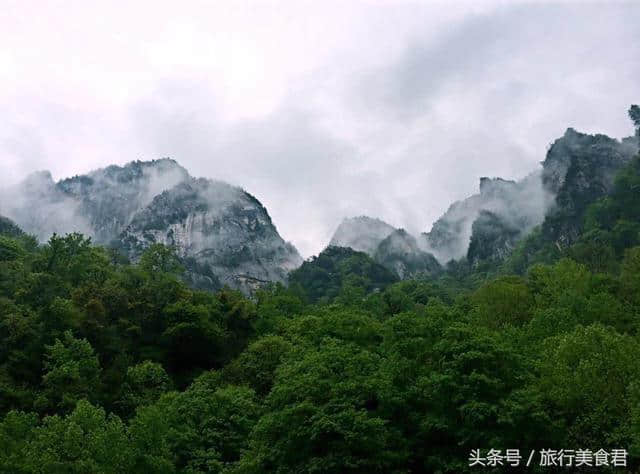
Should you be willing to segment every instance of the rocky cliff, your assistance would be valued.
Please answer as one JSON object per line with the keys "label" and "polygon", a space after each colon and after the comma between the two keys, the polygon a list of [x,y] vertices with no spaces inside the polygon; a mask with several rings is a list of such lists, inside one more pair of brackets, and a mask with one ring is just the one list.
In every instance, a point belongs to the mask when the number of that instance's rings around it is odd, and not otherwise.
{"label": "rocky cliff", "polygon": [[[502,243],[511,245],[514,238],[525,234],[542,222],[546,213],[553,201],[553,194],[545,189],[542,182],[542,174],[539,170],[518,181],[484,177],[480,179],[479,193],[453,204],[442,217],[434,223],[430,232],[423,235],[427,248],[431,250],[441,263],[451,260],[458,260],[467,256],[475,233],[475,243],[482,241],[486,244],[491,243],[495,245]],[[509,229],[509,237],[501,238],[486,238],[478,234],[485,232],[498,232],[497,228],[490,231],[489,224],[499,222],[502,229]],[[491,258],[499,258],[504,254],[506,249],[501,247],[483,248],[483,253]],[[473,225],[479,219],[478,225]]]}
{"label": "rocky cliff", "polygon": [[545,188],[556,194],[554,205],[550,209],[543,225],[543,233],[545,237],[556,242],[560,246],[567,246],[574,242],[581,230],[583,214],[588,205],[611,191],[616,174],[629,162],[638,151],[638,139],[633,137],[618,141],[603,135],[590,135],[579,133],[572,129],[568,129],[562,138],[555,141],[549,150],[543,165],[542,178]]}
{"label": "rocky cliff", "polygon": [[301,264],[302,260],[295,248],[280,237],[266,210],[257,199],[240,188],[221,182],[194,178],[174,160],[164,159],[147,162],[136,161],[123,166],[112,166],[55,183],[48,172],[33,174],[19,185],[5,191],[0,202],[0,213],[7,215],[25,230],[45,240],[53,233],[78,231],[90,236],[97,242],[117,247],[135,261],[150,244],[159,243],[173,246],[184,263],[187,279],[195,286],[212,290],[227,285],[248,292],[268,282],[285,282],[288,272]]}
{"label": "rocky cliff", "polygon": [[[484,262],[498,262],[507,258],[518,242],[531,232],[534,227],[541,225],[543,235],[561,247],[571,244],[580,233],[584,211],[590,203],[610,192],[617,172],[628,163],[638,151],[638,137],[630,137],[619,141],[603,135],[586,135],[569,128],[564,135],[552,144],[540,169],[518,181],[484,177],[480,179],[478,193],[455,203],[434,223],[430,231],[414,238],[405,232],[400,234],[390,226],[372,218],[357,218],[343,221],[331,243],[363,250],[404,278],[417,274],[411,262],[423,261],[426,268],[434,269],[433,261],[423,255],[434,255],[441,265],[451,260],[467,260],[474,266]],[[390,238],[382,250],[383,242]]]}
{"label": "rocky cliff", "polygon": [[201,179],[188,179],[154,197],[150,204],[135,214],[130,223],[122,233],[120,239],[127,253],[135,257],[151,244],[160,243],[174,247],[187,266],[189,279],[196,287],[211,288],[227,285],[248,292],[268,282],[285,282],[288,272],[298,267],[303,262],[294,247],[281,239],[266,210],[256,198],[241,189],[224,183]]}

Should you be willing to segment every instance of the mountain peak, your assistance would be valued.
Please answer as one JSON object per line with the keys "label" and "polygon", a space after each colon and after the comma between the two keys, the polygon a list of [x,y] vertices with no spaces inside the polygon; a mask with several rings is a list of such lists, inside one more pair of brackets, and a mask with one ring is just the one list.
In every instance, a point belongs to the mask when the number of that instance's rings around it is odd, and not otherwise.
{"label": "mountain peak", "polygon": [[195,287],[215,289],[225,285],[249,292],[265,282],[285,282],[288,272],[303,262],[295,248],[280,237],[267,211],[257,199],[239,187],[220,181],[203,178],[193,178],[176,160],[164,158],[150,161],[132,161],[122,166],[113,165],[54,183],[49,172],[31,175],[14,193],[21,199],[0,200],[7,207],[0,209],[26,230],[45,240],[53,233],[82,232],[98,243],[115,246],[126,252],[131,259],[137,259],[146,248],[155,243],[173,246],[187,268],[187,278]]}
{"label": "mountain peak", "polygon": [[391,269],[402,279],[413,277],[433,276],[437,274],[441,271],[441,267],[436,258],[430,253],[423,251],[420,247],[416,238],[403,229],[397,229],[384,239],[379,245],[375,254],[375,260],[386,267]]}
{"label": "mountain peak", "polygon": [[357,251],[361,251],[373,256],[379,244],[396,229],[394,227],[379,219],[366,216],[356,216],[358,217],[344,218],[336,230],[329,244],[330,246],[347,247]]}
{"label": "mountain peak", "polygon": [[496,177],[492,178],[486,177],[481,177],[480,180],[479,190],[481,195],[495,195],[502,192],[506,190],[512,189],[516,186],[516,182],[512,180],[506,180],[502,178]]}

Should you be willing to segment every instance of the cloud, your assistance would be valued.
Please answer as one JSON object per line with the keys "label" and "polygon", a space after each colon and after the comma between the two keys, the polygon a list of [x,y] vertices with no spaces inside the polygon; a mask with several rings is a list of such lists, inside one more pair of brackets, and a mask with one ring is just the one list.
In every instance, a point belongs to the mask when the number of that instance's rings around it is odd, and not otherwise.
{"label": "cloud", "polygon": [[10,42],[0,47],[0,106],[6,114],[0,134],[0,181],[13,183],[35,169],[50,169],[56,179],[135,159],[174,158],[194,175],[224,180],[247,189],[265,204],[281,234],[307,256],[321,251],[344,216],[371,215],[414,233],[426,231],[453,201],[476,193],[480,175],[519,179],[538,168],[548,145],[568,127],[620,137],[632,132],[625,113],[629,103],[640,101],[640,5],[634,2],[602,3],[542,3],[507,5],[501,2],[478,2],[453,5],[370,1],[347,3],[260,3],[253,9],[192,2],[177,11],[165,4],[136,6],[125,19],[117,3],[102,6],[94,15],[78,2],[62,13],[54,9],[30,23],[19,21],[38,8],[28,2],[16,3],[0,23]]}

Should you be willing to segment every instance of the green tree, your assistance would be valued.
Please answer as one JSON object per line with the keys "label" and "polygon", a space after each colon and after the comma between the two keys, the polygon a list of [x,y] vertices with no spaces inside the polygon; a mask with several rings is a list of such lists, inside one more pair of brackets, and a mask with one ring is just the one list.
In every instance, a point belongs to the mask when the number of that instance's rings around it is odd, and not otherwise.
{"label": "green tree", "polygon": [[391,472],[402,464],[407,455],[403,441],[380,414],[380,408],[392,386],[379,371],[380,357],[352,344],[327,338],[320,348],[305,351],[298,357],[291,357],[277,370],[275,383],[266,400],[267,413],[261,417],[250,437],[250,448],[242,458],[240,472]]}
{"label": "green tree", "polygon": [[170,472],[170,466],[181,472],[201,473],[210,472],[222,472],[231,467],[238,461],[243,450],[246,449],[249,432],[257,420],[259,411],[254,392],[246,387],[212,387],[208,382],[208,377],[203,377],[183,393],[172,393],[161,398],[156,404],[140,408],[131,423],[130,430],[134,445],[140,454],[137,463],[136,472]]}
{"label": "green tree", "polygon": [[167,373],[160,364],[149,361],[144,362],[128,368],[125,381],[123,385],[123,395],[120,404],[126,412],[131,413],[138,407],[151,404],[157,400],[162,395],[170,390],[171,386],[171,381]]}
{"label": "green tree", "polygon": [[25,252],[18,240],[2,235],[0,235],[0,261],[12,261],[24,256]]}
{"label": "green tree", "polygon": [[144,270],[154,275],[158,273],[181,274],[184,270],[173,249],[162,244],[153,244],[144,251],[140,259],[140,267]]}
{"label": "green tree", "polygon": [[474,305],[474,320],[487,327],[498,328],[508,325],[520,326],[530,320],[534,299],[524,279],[513,276],[499,278],[485,284],[474,293],[471,298]]}
{"label": "green tree", "polygon": [[225,367],[224,372],[225,379],[236,385],[247,385],[254,389],[258,395],[265,396],[270,390],[273,384],[276,370],[293,348],[292,344],[281,336],[275,335],[267,335],[250,344],[246,350],[241,353],[239,357]]}
{"label": "green tree", "polygon": [[42,384],[44,388],[43,398],[38,404],[44,404],[43,408],[47,407],[57,411],[64,412],[72,410],[78,401],[84,398],[95,401],[99,397],[100,375],[101,371],[99,361],[92,347],[86,339],[76,339],[70,331],[64,332],[63,339],[57,339],[53,345],[46,347],[46,351],[44,365],[45,373],[42,379]]}
{"label": "green tree", "polygon": [[634,126],[636,129],[636,134],[640,135],[640,108],[639,106],[634,104],[635,105],[631,105],[628,114],[630,118],[634,124]]}
{"label": "green tree", "polygon": [[640,308],[640,247],[635,247],[626,251],[622,265],[621,276],[621,289],[623,297],[637,308]]}
{"label": "green tree", "polygon": [[585,446],[627,446],[631,443],[629,422],[630,404],[630,383],[640,378],[640,362],[636,356],[640,347],[635,339],[599,325],[579,326],[571,333],[552,337],[545,341],[539,361],[537,387],[547,406],[547,413],[564,423],[563,431],[565,444]]}
{"label": "green tree", "polygon": [[33,430],[33,438],[28,446],[24,462],[27,472],[39,472],[54,473],[63,472],[76,473],[99,472],[107,474],[117,474],[132,471],[132,462],[135,457],[126,432],[126,428],[120,419],[112,415],[107,416],[104,410],[82,400],[70,414],[64,417],[57,415],[45,418],[40,426]]}

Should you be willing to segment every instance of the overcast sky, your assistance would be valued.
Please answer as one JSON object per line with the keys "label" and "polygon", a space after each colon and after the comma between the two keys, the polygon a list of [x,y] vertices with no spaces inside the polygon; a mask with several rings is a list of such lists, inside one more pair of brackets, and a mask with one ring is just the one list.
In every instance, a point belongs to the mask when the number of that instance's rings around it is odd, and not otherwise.
{"label": "overcast sky", "polygon": [[476,192],[480,175],[519,179],[538,167],[550,143],[568,127],[620,137],[633,133],[625,112],[630,104],[640,102],[640,1],[545,3],[492,2],[310,1],[271,2],[247,1],[50,1],[0,0],[0,185],[16,182],[34,170],[49,169],[56,179],[131,160],[173,157],[196,176],[221,179],[245,188],[265,204],[282,236],[294,243],[305,257],[320,252],[343,217],[366,214],[414,232],[426,231],[451,202]]}

